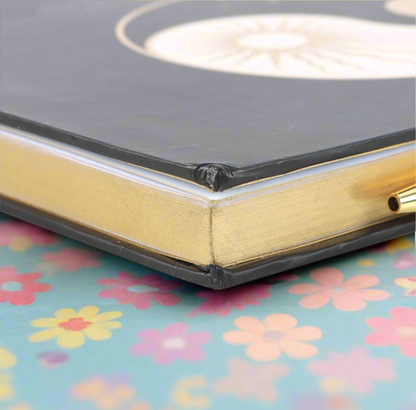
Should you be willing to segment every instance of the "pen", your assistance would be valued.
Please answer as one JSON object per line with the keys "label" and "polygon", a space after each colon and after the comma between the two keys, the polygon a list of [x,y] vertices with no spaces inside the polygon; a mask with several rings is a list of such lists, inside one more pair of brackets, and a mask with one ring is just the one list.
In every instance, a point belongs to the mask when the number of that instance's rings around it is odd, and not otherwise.
{"label": "pen", "polygon": [[416,186],[411,186],[397,193],[391,194],[388,199],[388,205],[391,211],[397,214],[412,213],[416,212]]}

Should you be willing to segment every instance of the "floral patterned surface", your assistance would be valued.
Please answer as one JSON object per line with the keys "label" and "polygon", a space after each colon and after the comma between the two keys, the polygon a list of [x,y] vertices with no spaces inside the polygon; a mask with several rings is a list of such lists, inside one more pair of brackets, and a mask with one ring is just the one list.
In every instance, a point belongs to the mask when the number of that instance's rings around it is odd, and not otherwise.
{"label": "floral patterned surface", "polygon": [[18,220],[0,215],[0,408],[8,410],[181,410],[219,409],[358,410],[416,410],[416,256],[414,238],[410,236],[225,291],[208,290],[176,280],[147,268],[99,251]]}

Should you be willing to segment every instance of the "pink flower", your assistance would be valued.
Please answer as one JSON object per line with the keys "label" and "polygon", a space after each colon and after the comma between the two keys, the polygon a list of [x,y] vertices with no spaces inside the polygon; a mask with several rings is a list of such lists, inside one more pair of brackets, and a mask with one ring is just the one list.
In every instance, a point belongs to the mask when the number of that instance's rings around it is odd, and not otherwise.
{"label": "pink flower", "polygon": [[242,310],[247,306],[256,306],[260,305],[260,300],[268,298],[272,295],[267,291],[271,285],[254,283],[252,284],[243,285],[233,288],[219,291],[213,290],[209,290],[197,293],[196,296],[207,300],[187,315],[189,317],[193,317],[202,314],[208,315],[215,314],[221,318],[230,314],[233,307],[238,310]]}
{"label": "pink flower", "polygon": [[367,305],[366,301],[378,301],[386,299],[391,296],[387,291],[375,289],[367,289],[379,283],[379,279],[373,275],[357,275],[343,282],[343,273],[334,268],[319,268],[312,271],[308,276],[318,284],[308,284],[308,283],[293,285],[288,291],[292,294],[306,294],[310,295],[301,299],[299,303],[302,307],[313,309],[323,307],[332,299],[333,306],[337,309],[345,311],[354,311],[363,309]]}
{"label": "pink flower", "polygon": [[100,262],[96,259],[99,255],[99,253],[95,251],[87,249],[66,248],[60,251],[52,253],[44,253],[41,258],[51,263],[56,267],[66,272],[73,272],[81,268],[92,268],[100,266]]}
{"label": "pink flower", "polygon": [[34,282],[42,276],[40,273],[26,273],[19,275],[13,267],[5,266],[7,267],[0,268],[0,302],[8,302],[13,305],[28,305],[34,302],[36,298],[35,293],[41,293],[49,291],[51,288],[50,284],[36,283]]}
{"label": "pink flower", "polygon": [[18,220],[13,220],[0,224],[0,246],[7,246],[14,251],[22,251],[27,249],[34,244],[41,245],[46,245],[54,243],[57,241],[57,236],[51,232],[37,226]]}
{"label": "pink flower", "polygon": [[148,355],[152,355],[156,364],[168,364],[172,362],[176,359],[180,359],[186,361],[197,361],[201,360],[206,356],[205,352],[199,345],[209,342],[211,338],[210,334],[205,331],[200,331],[188,333],[189,326],[184,323],[174,323],[169,325],[162,331],[155,329],[149,329],[138,332],[138,336],[144,341],[133,346],[131,350],[132,354],[140,356]]}
{"label": "pink flower", "polygon": [[395,269],[402,270],[409,269],[415,266],[416,266],[416,258],[413,254],[407,253],[403,253],[405,254],[402,254],[394,261],[393,266]]}
{"label": "pink flower", "polygon": [[128,304],[132,303],[134,307],[140,310],[149,309],[152,305],[152,300],[156,303],[165,306],[173,306],[179,303],[179,297],[167,291],[176,290],[183,285],[175,280],[164,280],[158,274],[153,274],[137,277],[127,272],[120,272],[116,278],[106,278],[98,280],[98,284],[112,287],[112,289],[102,290],[98,295],[104,298],[116,298],[119,304]]}
{"label": "pink flower", "polygon": [[343,395],[336,394],[336,395],[323,396],[317,395],[308,395],[304,396],[296,397],[294,405],[293,410],[358,410],[356,403],[352,402],[351,399]]}
{"label": "pink flower", "polygon": [[229,360],[227,363],[229,374],[216,382],[213,386],[214,392],[218,394],[231,394],[235,396],[240,400],[255,399],[265,402],[272,402],[277,399],[278,393],[274,386],[275,379],[285,376],[289,371],[289,367],[280,363],[261,365],[249,363],[239,359],[234,358]]}
{"label": "pink flower", "polygon": [[412,357],[416,357],[416,309],[408,307],[397,307],[390,309],[390,319],[379,317],[373,317],[366,320],[367,325],[377,330],[366,337],[365,342],[372,345],[379,346],[391,346],[395,345],[399,347],[401,351],[405,356]]}
{"label": "pink flower", "polygon": [[386,358],[372,358],[367,350],[360,347],[356,347],[346,354],[338,353],[328,353],[328,360],[318,360],[311,362],[308,366],[308,370],[315,375],[323,376],[327,385],[336,385],[343,390],[350,390],[356,393],[367,393],[371,392],[375,381],[391,381],[395,379],[396,375],[393,369],[393,360]]}

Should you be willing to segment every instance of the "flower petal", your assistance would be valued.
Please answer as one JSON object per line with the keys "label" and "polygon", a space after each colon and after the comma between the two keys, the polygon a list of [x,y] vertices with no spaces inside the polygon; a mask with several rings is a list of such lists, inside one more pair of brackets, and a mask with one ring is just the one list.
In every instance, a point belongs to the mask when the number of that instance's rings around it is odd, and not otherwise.
{"label": "flower petal", "polygon": [[43,293],[49,291],[52,287],[51,285],[43,283],[32,283],[29,288],[28,291],[35,293]]}
{"label": "flower petal", "polygon": [[189,327],[189,325],[185,323],[179,322],[175,323],[172,323],[166,326],[164,330],[164,335],[167,337],[183,336],[188,331]]}
{"label": "flower petal", "polygon": [[159,330],[155,329],[147,329],[137,332],[137,336],[141,338],[150,343],[154,343],[157,344],[161,343],[164,339],[165,338],[163,333]]}
{"label": "flower petal", "polygon": [[205,331],[194,331],[196,332],[189,333],[186,337],[187,344],[193,344],[195,345],[204,344],[211,341],[212,339],[211,335],[209,332]]}
{"label": "flower petal", "polygon": [[411,249],[413,245],[411,241],[410,241],[405,238],[398,238],[390,241],[386,243],[385,250],[389,253],[394,253],[397,251]]}
{"label": "flower petal", "polygon": [[104,285],[104,286],[119,287],[125,288],[126,286],[122,283],[119,282],[121,281],[115,278],[102,278],[97,281],[97,284]]}
{"label": "flower petal", "polygon": [[318,292],[323,289],[323,285],[313,284],[304,283],[302,284],[298,284],[293,286],[288,289],[289,294],[310,294]]}
{"label": "flower petal", "polygon": [[343,281],[343,276],[342,272],[337,269],[328,267],[329,268],[319,268],[311,271],[309,275],[311,279],[320,284],[326,286],[330,287],[341,286]]}
{"label": "flower petal", "polygon": [[245,330],[251,332],[261,333],[265,331],[265,327],[262,322],[258,319],[253,317],[238,317],[234,322],[237,327],[243,330]]}
{"label": "flower petal", "polygon": [[372,287],[378,284],[379,280],[377,276],[371,275],[357,275],[347,280],[346,280],[342,286],[345,289],[350,291],[360,289]]}
{"label": "flower petal", "polygon": [[36,298],[35,294],[28,290],[20,290],[22,291],[15,292],[11,292],[9,295],[8,300],[10,304],[19,306],[32,304],[36,299]]}
{"label": "flower petal", "polygon": [[160,277],[159,276],[160,281],[158,282],[158,286],[155,286],[161,291],[169,291],[176,290],[182,287],[183,287],[183,283],[180,281],[173,279],[163,279]]}
{"label": "flower petal", "polygon": [[277,313],[267,316],[264,321],[264,324],[268,330],[271,330],[279,332],[284,332],[295,327],[297,323],[297,321],[293,316],[286,314]]}
{"label": "flower petal", "polygon": [[365,343],[377,346],[389,346],[397,344],[398,338],[395,333],[388,330],[382,330],[384,331],[375,332],[371,333],[365,337]]}
{"label": "flower petal", "polygon": [[60,347],[72,349],[72,348],[76,348],[84,344],[85,340],[84,332],[80,331],[64,331],[64,333],[60,334],[57,339],[57,343]]}
{"label": "flower petal", "polygon": [[96,316],[99,311],[99,308],[95,306],[88,306],[83,308],[77,313],[78,318],[79,317],[81,317],[86,320],[89,320]]}
{"label": "flower petal", "polygon": [[391,309],[390,310],[390,315],[392,319],[400,325],[416,325],[416,309],[415,309],[408,307],[395,307]]}
{"label": "flower petal", "polygon": [[285,332],[285,333],[287,337],[301,341],[307,341],[320,339],[322,336],[322,331],[318,328],[314,326],[302,326],[304,327],[299,327],[291,329]]}
{"label": "flower petal", "polygon": [[50,328],[40,331],[29,336],[29,341],[32,342],[41,342],[49,340],[62,334],[66,332],[64,329],[60,327],[52,327],[54,328]]}
{"label": "flower petal", "polygon": [[85,329],[84,328],[84,332],[89,339],[96,341],[102,341],[108,339],[112,336],[112,334],[108,329],[96,327],[89,327]]}
{"label": "flower petal", "polygon": [[120,323],[116,321],[107,321],[105,322],[100,322],[94,323],[89,327],[93,328],[110,329],[116,329],[121,327],[121,323]]}
{"label": "flower petal", "polygon": [[135,308],[139,310],[144,310],[149,309],[152,305],[152,300],[150,294],[151,293],[143,293],[141,294],[133,294],[131,300],[132,298],[132,303]]}
{"label": "flower petal", "polygon": [[249,345],[246,349],[246,353],[248,357],[254,360],[259,361],[271,361],[276,359],[281,355],[281,350],[278,343],[272,343],[263,341],[259,341]]}
{"label": "flower petal", "polygon": [[96,323],[105,321],[109,321],[120,317],[122,316],[122,312],[116,311],[110,311],[112,312],[108,312],[102,313],[88,319],[93,323]]}
{"label": "flower petal", "polygon": [[0,347],[0,370],[7,369],[11,368],[12,367],[16,364],[17,360],[16,356],[15,356],[10,352],[6,349],[2,347]]}
{"label": "flower petal", "polygon": [[333,305],[336,309],[344,311],[355,311],[360,310],[366,307],[367,303],[363,300],[356,297],[355,296],[352,292],[347,292],[349,293],[342,294],[333,298]]}
{"label": "flower petal", "polygon": [[177,359],[181,359],[183,350],[167,349],[159,349],[154,352],[153,357],[155,363],[162,365],[171,363],[172,362]]}
{"label": "flower petal", "polygon": [[14,281],[19,279],[19,276],[15,268],[11,266],[5,266],[0,269],[0,280],[1,278],[3,282],[10,281]]}
{"label": "flower petal", "polygon": [[55,312],[54,316],[59,319],[66,320],[76,316],[76,313],[74,309],[66,308],[65,309],[61,309]]}
{"label": "flower petal", "polygon": [[280,342],[280,346],[283,352],[288,356],[294,359],[307,359],[313,357],[317,355],[318,351],[317,347],[306,343],[300,342],[289,338],[285,338]]}
{"label": "flower petal", "polygon": [[228,343],[237,345],[241,345],[248,344],[261,340],[262,336],[262,334],[253,332],[243,331],[232,330],[227,332],[223,335],[223,340]]}
{"label": "flower petal", "polygon": [[374,329],[392,329],[395,327],[393,321],[389,319],[380,317],[371,317],[366,320],[366,324],[370,327]]}
{"label": "flower petal", "polygon": [[20,280],[18,281],[24,284],[33,284],[31,283],[42,277],[42,275],[41,273],[33,272],[28,272],[30,273],[25,273],[18,276],[16,279]]}
{"label": "flower petal", "polygon": [[414,340],[406,343],[402,343],[400,346],[402,354],[408,357],[412,357],[416,358],[416,344],[414,341]]}
{"label": "flower petal", "polygon": [[161,292],[155,293],[157,292],[151,294],[151,296],[154,301],[159,304],[165,306],[173,306],[179,303],[180,301],[179,297],[171,293],[165,292]]}
{"label": "flower petal", "polygon": [[318,293],[310,295],[304,297],[299,301],[299,305],[305,308],[309,309],[313,309],[320,308],[326,305],[331,299],[331,297],[323,294],[322,292],[318,292]]}
{"label": "flower petal", "polygon": [[58,326],[58,325],[60,322],[60,320],[55,318],[41,318],[31,321],[31,326],[41,328],[46,328]]}
{"label": "flower petal", "polygon": [[106,299],[110,299],[114,298],[117,299],[117,302],[122,305],[131,303],[132,302],[135,295],[134,293],[126,291],[124,289],[115,287],[117,288],[115,288],[107,289],[99,292],[98,295],[99,296]]}
{"label": "flower petal", "polygon": [[148,275],[141,276],[137,279],[137,283],[149,286],[155,288],[160,289],[160,286],[163,285],[163,281],[165,281],[157,274],[146,274]]}
{"label": "flower petal", "polygon": [[357,297],[366,301],[377,301],[384,300],[390,297],[391,296],[389,292],[383,290],[373,289],[362,289],[354,292]]}
{"label": "flower petal", "polygon": [[130,350],[132,354],[140,356],[148,355],[159,349],[159,345],[152,343],[147,342],[143,343],[139,343],[135,345],[134,344]]}
{"label": "flower petal", "polygon": [[127,284],[135,284],[139,278],[134,275],[128,272],[124,272],[126,271],[122,272],[119,272],[117,276],[118,279],[123,282]]}
{"label": "flower petal", "polygon": [[406,289],[416,289],[416,281],[410,280],[409,279],[411,278],[398,278],[394,280],[394,282],[395,284]]}

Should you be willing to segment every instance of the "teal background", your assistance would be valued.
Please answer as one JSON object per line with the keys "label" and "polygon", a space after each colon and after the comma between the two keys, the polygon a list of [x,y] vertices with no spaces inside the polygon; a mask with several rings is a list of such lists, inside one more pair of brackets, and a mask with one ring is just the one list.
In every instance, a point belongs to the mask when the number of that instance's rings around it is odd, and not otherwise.
{"label": "teal background", "polygon": [[[168,281],[172,279],[147,268],[105,253],[97,254],[98,266],[67,272],[44,261],[42,254],[57,252],[66,248],[89,249],[85,245],[56,235],[56,242],[46,245],[32,244],[25,250],[14,250],[6,245],[0,246],[0,267],[11,266],[20,274],[39,271],[43,276],[35,282],[53,286],[49,291],[37,294],[33,304],[19,306],[4,302],[0,303],[0,345],[17,358],[17,364],[3,370],[0,357],[0,409],[27,410],[82,410],[106,408],[111,409],[136,410],[135,402],[138,409],[167,410],[208,408],[234,410],[273,409],[332,410],[408,410],[416,408],[416,358],[403,355],[398,346],[378,347],[365,343],[365,337],[373,331],[364,321],[371,317],[389,317],[389,310],[394,307],[408,307],[416,309],[416,297],[404,296],[405,289],[394,283],[396,278],[416,276],[415,265],[399,269],[395,265],[405,255],[416,260],[413,235],[402,239],[400,247],[381,245],[303,267],[290,272],[298,277],[295,281],[273,282],[276,278],[255,282],[268,284],[270,297],[259,300],[258,306],[245,306],[243,310],[232,308],[230,314],[223,317],[213,314],[188,317],[189,313],[206,301],[195,294],[206,290],[192,284],[177,282],[182,286],[170,292],[179,297],[180,303],[169,307],[155,303],[147,310],[138,310],[131,304],[120,305],[116,299],[104,299],[97,294],[108,287],[96,283],[99,279],[116,277],[119,272],[126,271],[138,276],[155,273]],[[321,339],[309,342],[319,349],[318,355],[310,359],[298,360],[283,355],[273,362],[287,365],[290,369],[288,374],[275,380],[273,385],[280,394],[276,400],[266,403],[255,397],[241,401],[232,393],[220,394],[211,387],[228,374],[227,361],[234,358],[257,364],[245,354],[245,347],[227,343],[222,339],[225,332],[238,329],[233,322],[240,316],[250,316],[262,320],[272,313],[285,313],[295,317],[299,326],[316,326],[324,333]],[[308,274],[317,267],[332,267],[340,270],[346,279],[362,274],[378,276],[380,283],[373,288],[389,291],[390,298],[380,301],[369,301],[364,309],[350,312],[335,309],[331,302],[319,309],[305,309],[298,304],[304,295],[289,294],[288,289],[297,283],[314,283]],[[321,377],[313,374],[308,369],[308,364],[316,360],[325,360],[329,352],[345,353],[357,347],[362,347],[368,350],[374,358],[391,358],[397,377],[390,381],[374,381],[372,391],[362,394],[347,388],[340,392],[327,391],[321,387]],[[115,320],[121,323],[121,328],[112,330],[112,337],[104,341],[86,340],[82,346],[74,349],[65,349],[57,345],[56,339],[35,343],[28,341],[30,335],[40,330],[31,326],[33,319],[52,317],[55,311],[64,308],[80,309],[90,305],[99,307],[100,312],[119,311],[123,315]],[[210,332],[211,341],[200,346],[206,353],[206,357],[196,362],[188,362],[178,359],[169,364],[157,365],[151,356],[134,356],[130,351],[131,347],[139,342],[138,331],[151,328],[162,330],[169,324],[182,321],[189,325],[189,332],[201,331]],[[93,376],[106,380],[115,376],[124,378],[123,384],[134,392],[134,397],[129,401],[114,405],[78,399],[73,394],[73,388]],[[177,402],[172,395],[179,381],[201,375],[205,381],[204,387],[192,389],[191,394],[204,395],[210,404],[200,407]],[[53,367],[46,367],[37,356],[44,351],[64,352],[68,360]],[[13,397],[5,398],[1,394],[1,382],[6,376],[12,380],[8,383],[14,390]],[[3,225],[13,220],[0,213],[0,235]],[[298,401],[308,403],[299,408]]]}

